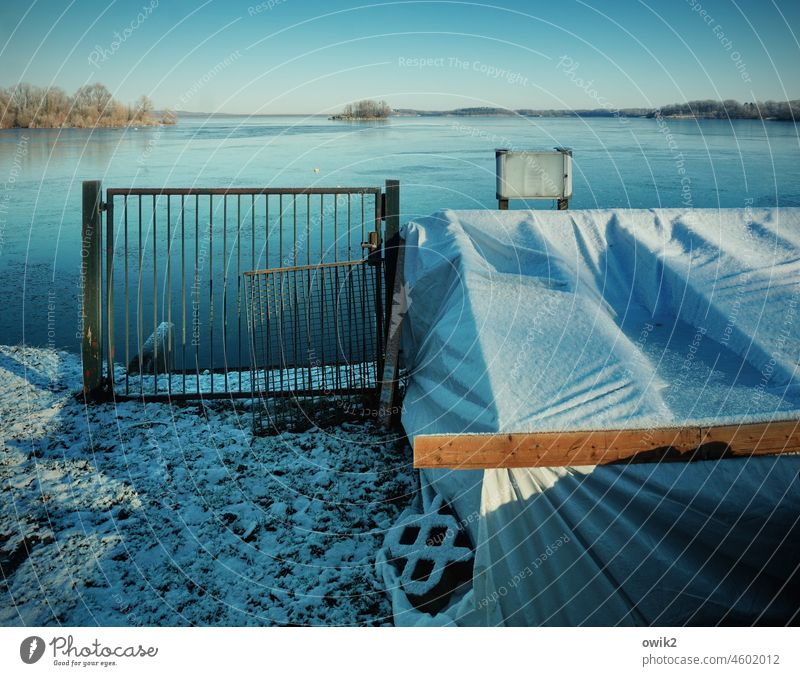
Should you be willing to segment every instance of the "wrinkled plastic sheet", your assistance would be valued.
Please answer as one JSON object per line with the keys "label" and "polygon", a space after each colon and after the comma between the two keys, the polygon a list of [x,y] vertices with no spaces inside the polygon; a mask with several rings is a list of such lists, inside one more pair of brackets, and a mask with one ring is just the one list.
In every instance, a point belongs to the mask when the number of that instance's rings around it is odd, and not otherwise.
{"label": "wrinkled plastic sheet", "polygon": [[[402,345],[404,363],[411,373],[401,419],[408,435],[577,430],[730,424],[800,418],[797,370],[800,357],[800,209],[651,210],[527,211],[445,211],[406,224],[405,276],[409,301]],[[572,625],[781,624],[798,621],[800,485],[800,457],[784,456],[681,463],[473,471],[423,470],[423,493],[444,495],[477,548],[472,590],[434,618],[403,606],[402,590],[394,591],[395,619],[399,624]]]}

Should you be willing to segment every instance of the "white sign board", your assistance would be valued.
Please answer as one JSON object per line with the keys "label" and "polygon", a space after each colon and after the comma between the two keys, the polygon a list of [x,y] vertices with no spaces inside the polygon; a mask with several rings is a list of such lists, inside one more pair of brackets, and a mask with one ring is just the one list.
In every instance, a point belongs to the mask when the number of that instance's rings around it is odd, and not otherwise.
{"label": "white sign board", "polygon": [[572,179],[571,175],[572,157],[568,152],[556,151],[518,151],[496,150],[497,172],[497,199],[569,199],[572,194]]}

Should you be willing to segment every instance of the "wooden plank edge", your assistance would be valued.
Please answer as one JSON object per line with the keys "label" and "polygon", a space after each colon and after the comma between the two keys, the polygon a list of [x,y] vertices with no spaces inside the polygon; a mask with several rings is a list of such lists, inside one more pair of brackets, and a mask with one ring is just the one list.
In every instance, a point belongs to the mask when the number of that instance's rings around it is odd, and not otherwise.
{"label": "wooden plank edge", "polygon": [[618,463],[681,461],[789,453],[800,451],[800,420],[782,420],[763,423],[701,427],[522,433],[441,435],[417,435],[413,442],[415,468],[479,469],[600,465]]}

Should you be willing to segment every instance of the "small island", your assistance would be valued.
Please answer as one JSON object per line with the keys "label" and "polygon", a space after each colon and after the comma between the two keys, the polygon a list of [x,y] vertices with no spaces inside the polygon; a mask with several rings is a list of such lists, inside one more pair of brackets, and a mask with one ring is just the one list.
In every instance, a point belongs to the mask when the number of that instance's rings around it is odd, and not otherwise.
{"label": "small island", "polygon": [[384,120],[388,118],[392,111],[388,104],[384,101],[362,100],[354,104],[350,104],[346,105],[342,113],[328,118],[334,120],[359,121]]}
{"label": "small island", "polygon": [[115,100],[109,90],[100,83],[82,86],[71,96],[58,87],[41,88],[27,83],[21,83],[12,87],[0,89],[0,129],[24,128],[109,128],[135,126],[150,126],[176,123],[178,117],[169,109],[156,116],[152,103],[148,97],[143,95],[132,105],[125,105]]}

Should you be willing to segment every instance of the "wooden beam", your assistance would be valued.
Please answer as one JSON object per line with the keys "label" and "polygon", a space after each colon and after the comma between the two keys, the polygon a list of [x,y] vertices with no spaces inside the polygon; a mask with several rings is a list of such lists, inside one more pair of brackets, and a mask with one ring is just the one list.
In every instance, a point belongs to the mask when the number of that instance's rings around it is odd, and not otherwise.
{"label": "wooden beam", "polygon": [[769,455],[800,451],[800,419],[762,423],[709,427],[688,427],[652,429],[495,434],[419,435],[414,438],[414,466],[418,468],[483,469],[496,468],[574,466],[637,462],[681,461],[755,455]]}

